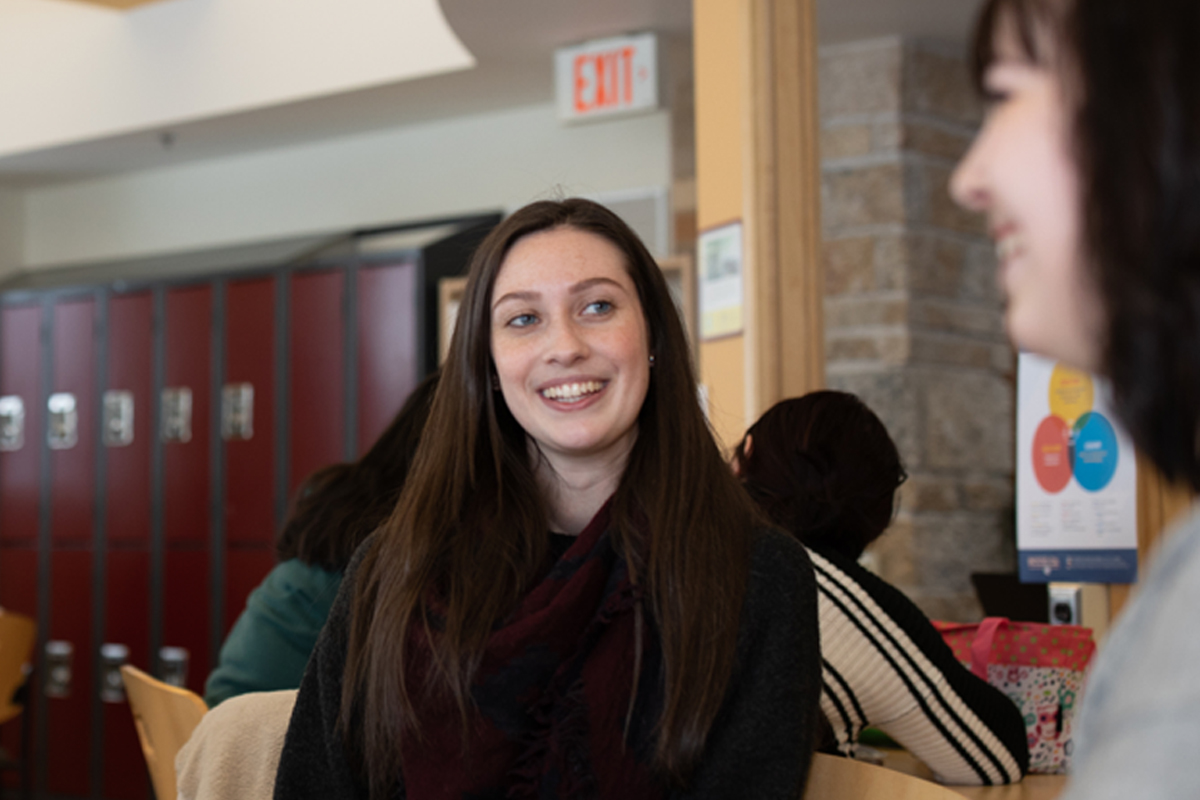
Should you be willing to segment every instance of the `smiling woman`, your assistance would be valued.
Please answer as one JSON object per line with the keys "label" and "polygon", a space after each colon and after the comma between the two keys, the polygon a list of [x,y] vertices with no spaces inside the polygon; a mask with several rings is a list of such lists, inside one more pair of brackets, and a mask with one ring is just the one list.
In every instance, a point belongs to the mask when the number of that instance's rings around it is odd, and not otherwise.
{"label": "smiling woman", "polygon": [[[986,124],[953,176],[951,191],[961,205],[986,213],[991,237],[995,242],[999,272],[996,279],[1007,298],[1006,327],[1017,347],[1050,355],[1094,372],[1098,366],[1101,317],[1098,290],[1085,274],[1077,245],[1081,229],[1078,177],[1073,155],[1066,90],[1055,73],[1026,56],[1013,17],[1000,19],[992,58],[980,75],[981,90],[989,105]],[[1055,57],[1050,51],[1041,56],[1047,63]],[[1051,50],[1053,44],[1043,41],[1041,50]]]}
{"label": "smiling woman", "polygon": [[[1200,491],[1200,47],[1200,2],[1185,0],[988,0],[982,11],[975,44],[975,83],[992,105],[979,136],[954,177],[953,190],[961,204],[987,213],[1000,257],[1000,282],[1008,298],[1007,325],[1016,343],[1109,377],[1116,408],[1138,447],[1168,477]],[[1200,797],[1200,764],[1193,753],[1200,710],[1200,687],[1195,668],[1200,658],[1200,512],[1194,513],[1168,536],[1091,670],[1076,733],[1073,774],[1065,800]]]}
{"label": "smiling woman", "polygon": [[813,573],[802,547],[779,532],[763,529],[754,507],[725,466],[698,404],[687,339],[662,274],[642,243],[619,218],[594,202],[569,200],[528,205],[496,228],[475,253],[450,351],[412,472],[391,518],[355,556],[301,688],[279,769],[275,797],[533,798],[797,797],[804,783],[817,709],[820,670]]}
{"label": "smiling woman", "polygon": [[[541,490],[550,497],[575,497],[575,503],[551,502],[550,530],[578,534],[598,505],[615,490],[638,433],[637,420],[649,387],[650,354],[644,313],[620,250],[603,237],[567,226],[527,236],[510,248],[495,282],[492,325],[493,359],[506,405],[529,438]],[[560,511],[574,512],[571,519],[559,518]]]}

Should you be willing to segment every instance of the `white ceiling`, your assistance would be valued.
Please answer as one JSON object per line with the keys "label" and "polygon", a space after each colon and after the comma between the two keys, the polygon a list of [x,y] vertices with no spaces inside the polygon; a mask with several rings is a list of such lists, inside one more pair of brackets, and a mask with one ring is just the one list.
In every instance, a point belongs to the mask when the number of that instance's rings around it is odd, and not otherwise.
{"label": "white ceiling", "polygon": [[[552,54],[555,47],[615,33],[648,30],[687,36],[691,25],[691,0],[440,0],[447,21],[479,64],[467,71],[323,97],[173,126],[170,147],[163,147],[163,130],[148,130],[0,158],[0,183],[27,186],[81,179],[356,134],[431,120],[551,101],[553,95]],[[963,42],[981,0],[818,0],[819,39],[824,44],[895,35]]]}

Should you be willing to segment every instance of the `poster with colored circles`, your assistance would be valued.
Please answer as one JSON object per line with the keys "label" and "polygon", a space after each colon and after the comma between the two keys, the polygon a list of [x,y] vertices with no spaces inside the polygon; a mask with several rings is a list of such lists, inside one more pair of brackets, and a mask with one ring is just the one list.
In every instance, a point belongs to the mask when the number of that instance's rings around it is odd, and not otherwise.
{"label": "poster with colored circles", "polygon": [[1075,581],[1082,582],[1129,583],[1136,580],[1137,558],[1136,462],[1132,444],[1113,416],[1106,383],[1094,376],[1037,356],[1021,353],[1018,364],[1017,475],[1017,538],[1021,579],[1026,582]]}

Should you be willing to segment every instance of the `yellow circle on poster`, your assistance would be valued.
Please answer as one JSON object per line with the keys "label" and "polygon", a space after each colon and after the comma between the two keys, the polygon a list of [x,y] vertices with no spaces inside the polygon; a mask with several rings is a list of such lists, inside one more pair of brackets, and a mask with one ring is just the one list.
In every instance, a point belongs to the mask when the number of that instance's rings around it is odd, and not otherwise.
{"label": "yellow circle on poster", "polygon": [[1081,415],[1092,410],[1094,399],[1094,385],[1090,374],[1060,364],[1054,366],[1049,385],[1049,402],[1051,413],[1065,421],[1068,427],[1072,426]]}

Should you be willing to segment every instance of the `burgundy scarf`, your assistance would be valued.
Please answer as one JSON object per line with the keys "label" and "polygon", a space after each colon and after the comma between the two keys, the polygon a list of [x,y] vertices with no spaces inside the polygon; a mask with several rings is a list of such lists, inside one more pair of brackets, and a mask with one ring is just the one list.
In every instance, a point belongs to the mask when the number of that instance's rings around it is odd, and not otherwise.
{"label": "burgundy scarf", "polygon": [[653,774],[647,762],[652,751],[653,719],[647,724],[646,696],[661,694],[649,686],[638,686],[639,700],[630,736],[643,746],[625,742],[625,729],[634,687],[636,636],[642,635],[642,682],[656,685],[660,677],[648,666],[660,664],[656,637],[634,620],[639,591],[630,583],[626,563],[614,550],[610,534],[610,511],[607,503],[546,575],[491,636],[471,691],[477,709],[464,753],[460,717],[451,703],[430,701],[422,708],[423,740],[406,742],[401,751],[407,800],[557,800],[564,798],[658,799],[665,795],[664,782]]}

